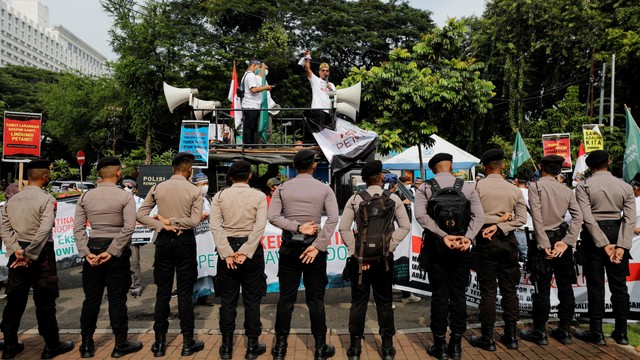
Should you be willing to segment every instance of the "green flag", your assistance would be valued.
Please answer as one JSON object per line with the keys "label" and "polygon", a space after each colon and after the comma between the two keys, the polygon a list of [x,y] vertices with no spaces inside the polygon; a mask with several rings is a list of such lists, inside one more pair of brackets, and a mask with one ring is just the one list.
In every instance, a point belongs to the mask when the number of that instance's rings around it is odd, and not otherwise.
{"label": "green flag", "polygon": [[640,131],[629,109],[625,107],[626,117],[626,147],[624,155],[623,172],[624,181],[628,182],[631,181],[638,172],[640,172],[640,158],[639,154],[640,138]]}
{"label": "green flag", "polygon": [[515,177],[517,172],[518,167],[519,167],[531,157],[528,151],[521,135],[518,130],[516,137],[513,149],[513,154],[512,156],[509,177]]}
{"label": "green flag", "polygon": [[[261,107],[263,110],[261,111],[258,126],[258,133],[261,139],[263,144],[267,144],[267,131],[269,124],[269,115],[268,111],[269,106],[268,101],[268,92],[263,90],[262,95],[262,102]],[[265,86],[267,84],[266,79],[266,74],[263,74],[262,77],[262,86]],[[264,73],[264,68],[262,72]]]}

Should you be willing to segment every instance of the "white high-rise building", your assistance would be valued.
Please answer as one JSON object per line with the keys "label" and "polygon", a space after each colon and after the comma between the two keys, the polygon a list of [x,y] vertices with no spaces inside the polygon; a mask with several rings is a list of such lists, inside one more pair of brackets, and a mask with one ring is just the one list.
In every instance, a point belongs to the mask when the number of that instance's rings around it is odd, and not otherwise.
{"label": "white high-rise building", "polygon": [[69,70],[75,70],[86,75],[101,75],[107,73],[106,57],[61,25],[49,26],[49,9],[37,0],[13,0],[12,5],[4,0],[0,0],[0,67],[8,64],[28,66],[56,71]]}

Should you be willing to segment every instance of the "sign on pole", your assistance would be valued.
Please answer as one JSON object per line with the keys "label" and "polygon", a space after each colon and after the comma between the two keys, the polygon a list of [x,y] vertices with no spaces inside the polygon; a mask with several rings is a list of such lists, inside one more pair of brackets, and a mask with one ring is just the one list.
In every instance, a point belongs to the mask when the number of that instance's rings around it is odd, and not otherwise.
{"label": "sign on pole", "polygon": [[85,162],[85,156],[83,151],[78,151],[77,154],[77,161],[79,165],[80,175],[80,189],[77,189],[81,191],[84,189],[83,179],[83,176],[82,167]]}
{"label": "sign on pole", "polygon": [[41,152],[41,124],[42,114],[36,113],[25,113],[4,111],[4,118],[3,149],[3,160],[11,162],[26,162],[31,160],[40,158]]}
{"label": "sign on pole", "polygon": [[562,172],[572,172],[572,161],[570,151],[570,133],[562,133],[560,134],[546,134],[542,135],[543,146],[544,156],[551,155],[556,155],[564,157],[565,160],[562,166]]}
{"label": "sign on pole", "polygon": [[589,153],[596,150],[604,150],[604,140],[599,128],[597,124],[583,124],[583,132],[585,153]]}
{"label": "sign on pole", "polygon": [[180,138],[179,152],[187,152],[192,154],[195,156],[195,160],[193,164],[193,168],[208,168],[209,152],[209,121],[204,121],[184,120],[182,122]]}

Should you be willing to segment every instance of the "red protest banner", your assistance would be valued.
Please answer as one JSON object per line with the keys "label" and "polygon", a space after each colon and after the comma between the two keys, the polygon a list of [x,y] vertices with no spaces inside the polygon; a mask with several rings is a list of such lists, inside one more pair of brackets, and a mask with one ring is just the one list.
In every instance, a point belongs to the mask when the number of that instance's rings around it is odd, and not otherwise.
{"label": "red protest banner", "polygon": [[5,111],[4,116],[3,151],[3,160],[13,162],[22,162],[27,160],[38,159],[41,154],[41,123],[42,115],[35,113],[22,113]]}
{"label": "red protest banner", "polygon": [[562,166],[562,172],[568,172],[572,171],[572,163],[570,151],[570,133],[564,133],[562,134],[546,134],[542,135],[544,156],[551,155],[556,155],[564,157],[565,160]]}

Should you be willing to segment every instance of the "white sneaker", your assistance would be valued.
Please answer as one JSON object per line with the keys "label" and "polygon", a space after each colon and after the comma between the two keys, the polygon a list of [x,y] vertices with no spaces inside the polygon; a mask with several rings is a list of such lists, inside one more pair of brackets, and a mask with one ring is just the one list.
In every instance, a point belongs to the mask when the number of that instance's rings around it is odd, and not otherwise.
{"label": "white sneaker", "polygon": [[402,299],[402,302],[405,303],[416,303],[421,301],[421,298],[413,294],[410,294],[410,296]]}

